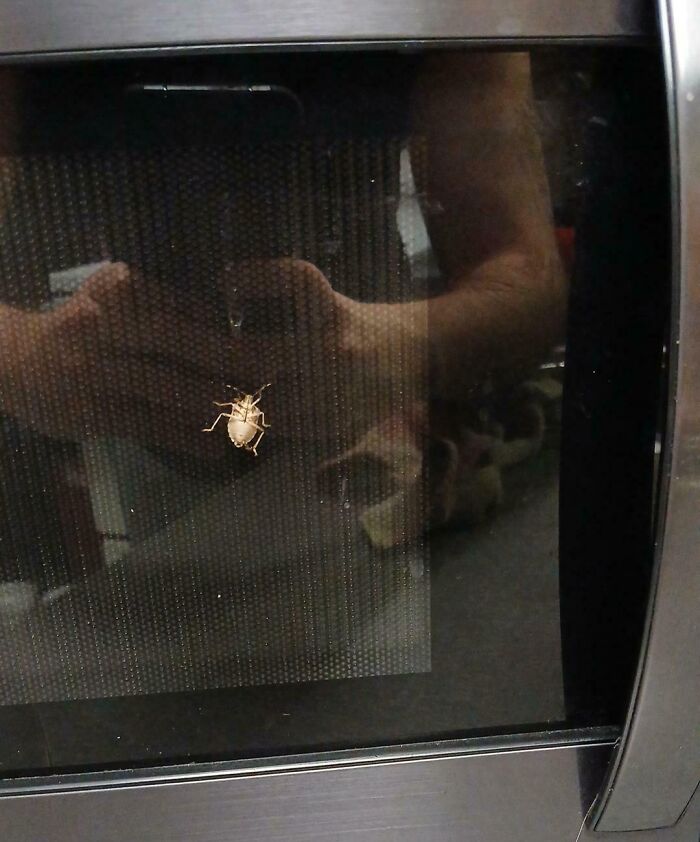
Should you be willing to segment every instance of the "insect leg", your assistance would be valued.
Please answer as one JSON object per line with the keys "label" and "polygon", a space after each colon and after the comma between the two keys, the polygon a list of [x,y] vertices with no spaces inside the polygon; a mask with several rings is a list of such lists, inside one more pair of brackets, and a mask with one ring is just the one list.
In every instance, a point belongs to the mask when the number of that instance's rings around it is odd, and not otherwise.
{"label": "insect leg", "polygon": [[261,440],[264,435],[265,431],[261,430],[260,434],[257,439],[256,441],[250,448],[254,454],[254,455],[258,456],[257,449],[258,445],[259,445]]}
{"label": "insect leg", "polygon": [[265,423],[265,419],[264,412],[260,411],[259,417],[261,421],[262,428],[269,428],[273,425]]}
{"label": "insect leg", "polygon": [[209,432],[213,431],[216,426],[221,419],[231,417],[225,413],[220,413],[216,419],[211,426],[212,427],[202,429],[203,432]]}
{"label": "insect leg", "polygon": [[221,402],[213,401],[213,404],[220,407],[224,407],[229,406],[232,408],[236,406],[236,402]]}

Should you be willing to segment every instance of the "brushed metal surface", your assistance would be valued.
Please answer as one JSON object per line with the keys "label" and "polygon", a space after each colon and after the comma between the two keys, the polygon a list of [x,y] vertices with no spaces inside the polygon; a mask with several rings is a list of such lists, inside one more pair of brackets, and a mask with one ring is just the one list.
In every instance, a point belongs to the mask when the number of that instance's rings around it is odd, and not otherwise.
{"label": "brushed metal surface", "polygon": [[680,819],[673,827],[658,829],[628,831],[622,835],[617,831],[602,832],[595,830],[587,823],[582,829],[575,842],[696,842],[700,837],[700,791],[696,791],[695,795]]}
{"label": "brushed metal surface", "polygon": [[359,839],[375,842],[464,842],[471,839],[492,842],[559,842],[576,838],[609,754],[610,745],[585,745],[509,751],[481,755],[439,757],[310,770],[260,774],[224,779],[166,783],[26,796],[8,796],[0,799],[0,825],[4,842],[123,842],[130,839],[142,842],[210,842],[234,839],[238,842]]}
{"label": "brushed metal surface", "polygon": [[656,585],[648,625],[648,643],[641,664],[637,693],[611,778],[608,797],[602,805],[596,826],[598,830],[621,831],[671,826],[679,819],[700,781],[700,333],[697,328],[700,321],[700,23],[697,0],[660,0],[660,6],[669,92],[673,165],[677,263],[674,273],[676,295],[670,361],[676,379],[671,388],[671,407],[675,407],[675,417],[671,419],[670,457],[665,524],[660,535]]}
{"label": "brushed metal surface", "polygon": [[330,768],[346,768],[407,761],[441,759],[544,749],[604,745],[611,747],[619,740],[620,730],[616,727],[597,726],[588,728],[534,732],[523,734],[484,736],[364,748],[192,763],[185,763],[127,769],[116,767],[102,771],[61,773],[39,773],[29,776],[19,774],[0,780],[0,796],[38,794],[168,783],[176,783],[294,772],[307,772]]}
{"label": "brushed metal surface", "polygon": [[187,45],[365,40],[468,38],[621,38],[637,36],[649,31],[647,0],[557,0],[501,0],[495,4],[492,0],[358,0],[352,3],[340,0],[213,0],[89,0],[68,3],[63,0],[1,0],[0,5],[0,54],[54,52]]}

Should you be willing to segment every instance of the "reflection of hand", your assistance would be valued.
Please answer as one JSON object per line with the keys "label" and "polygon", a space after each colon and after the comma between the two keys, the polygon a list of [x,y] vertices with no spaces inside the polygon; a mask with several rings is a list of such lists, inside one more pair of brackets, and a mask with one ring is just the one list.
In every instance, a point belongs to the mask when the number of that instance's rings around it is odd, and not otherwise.
{"label": "reflection of hand", "polygon": [[48,436],[78,440],[101,435],[128,437],[190,455],[203,454],[214,444],[199,433],[212,399],[218,397],[223,386],[214,382],[213,373],[221,374],[223,357],[229,352],[226,336],[217,332],[216,323],[197,301],[174,301],[164,289],[146,283],[123,264],[108,264],[93,274],[68,302],[52,311],[40,313],[7,309],[1,312],[6,340],[0,352],[0,407],[4,413],[12,415]]}
{"label": "reflection of hand", "polygon": [[392,402],[401,390],[415,391],[424,375],[427,310],[424,302],[408,305],[357,302],[333,290],[325,276],[314,264],[293,258],[273,260],[245,261],[228,267],[224,289],[232,319],[240,319],[241,329],[232,342],[234,385],[251,392],[267,381],[274,385],[264,400],[277,429],[301,436],[335,434],[346,418],[354,428],[394,410]]}

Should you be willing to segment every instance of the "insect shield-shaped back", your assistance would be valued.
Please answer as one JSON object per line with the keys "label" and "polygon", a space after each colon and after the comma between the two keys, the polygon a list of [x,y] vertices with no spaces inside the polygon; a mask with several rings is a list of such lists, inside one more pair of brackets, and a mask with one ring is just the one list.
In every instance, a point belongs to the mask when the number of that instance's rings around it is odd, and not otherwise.
{"label": "insect shield-shaped back", "polygon": [[260,416],[260,411],[253,403],[252,395],[247,395],[235,404],[230,415],[227,426],[229,437],[236,447],[243,447],[257,436],[259,429],[258,420]]}
{"label": "insect shield-shaped back", "polygon": [[221,412],[209,429],[204,427],[203,432],[212,432],[222,418],[227,418],[227,429],[230,440],[238,448],[243,448],[252,452],[257,455],[257,448],[265,432],[271,425],[266,423],[264,413],[259,406],[262,393],[270,384],[265,384],[254,394],[249,394],[242,392],[236,388],[237,397],[235,401],[222,403],[214,401],[214,404],[219,407],[230,407],[231,412]]}

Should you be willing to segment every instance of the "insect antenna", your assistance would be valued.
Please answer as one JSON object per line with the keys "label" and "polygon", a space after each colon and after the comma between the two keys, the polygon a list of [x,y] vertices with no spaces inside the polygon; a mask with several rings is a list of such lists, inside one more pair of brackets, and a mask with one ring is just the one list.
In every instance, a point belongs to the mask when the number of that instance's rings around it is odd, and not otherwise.
{"label": "insect antenna", "polygon": [[260,387],[255,393],[253,397],[256,399],[259,398],[264,390],[272,385],[271,383],[267,383]]}

